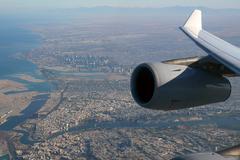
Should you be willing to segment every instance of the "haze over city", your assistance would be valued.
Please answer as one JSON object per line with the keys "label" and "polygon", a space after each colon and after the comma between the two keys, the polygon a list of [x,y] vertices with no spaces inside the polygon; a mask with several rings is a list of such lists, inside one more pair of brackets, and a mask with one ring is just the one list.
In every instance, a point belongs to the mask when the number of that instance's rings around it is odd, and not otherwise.
{"label": "haze over city", "polygon": [[172,1],[164,0],[120,0],[122,1],[116,0],[87,0],[89,1],[81,0],[67,0],[69,1],[63,0],[46,0],[36,1],[26,0],[22,1],[16,0],[12,0],[4,1],[6,0],[2,0],[0,1],[1,5],[0,7],[1,11],[10,11],[28,9],[50,9],[69,8],[90,7],[95,7],[104,6],[115,7],[146,8],[158,8],[169,7],[182,6],[187,7],[191,6],[192,7],[203,7],[220,9],[221,8],[235,8],[239,9],[240,5],[237,0],[227,0],[229,1],[223,0],[189,0],[170,0]]}
{"label": "haze over city", "polygon": [[0,70],[0,159],[122,159],[171,159],[177,156],[200,152],[216,152],[240,144],[240,123],[239,114],[240,78],[230,78],[232,89],[231,97],[227,101],[198,107],[167,112],[142,108],[132,98],[130,90],[130,79],[132,72],[137,65],[144,62],[160,62],[172,59],[208,55],[179,30],[194,9],[199,8],[203,11],[204,28],[221,38],[235,45],[240,47],[240,22],[236,21],[240,18],[240,3],[236,0],[195,0],[175,0],[171,1],[163,0],[91,0],[87,1],[65,0],[43,0],[39,1],[25,0],[0,0]]}

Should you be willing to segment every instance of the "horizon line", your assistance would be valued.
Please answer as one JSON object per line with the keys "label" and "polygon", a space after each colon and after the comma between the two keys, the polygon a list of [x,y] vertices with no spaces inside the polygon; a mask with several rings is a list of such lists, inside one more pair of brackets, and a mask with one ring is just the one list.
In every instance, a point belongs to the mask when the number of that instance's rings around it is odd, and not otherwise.
{"label": "horizon line", "polygon": [[[171,6],[159,7],[161,6],[156,7],[146,6],[148,7],[134,6],[136,7],[132,6],[119,6],[103,5],[100,5],[96,6],[88,6],[72,7],[68,7],[52,8],[54,9],[71,9],[86,8],[90,9],[99,8],[113,8],[130,9],[157,9],[174,8],[198,8],[203,9],[220,10],[240,10],[240,8],[215,8],[203,6],[185,6],[179,5]],[[47,8],[50,9],[51,9],[51,8]]]}

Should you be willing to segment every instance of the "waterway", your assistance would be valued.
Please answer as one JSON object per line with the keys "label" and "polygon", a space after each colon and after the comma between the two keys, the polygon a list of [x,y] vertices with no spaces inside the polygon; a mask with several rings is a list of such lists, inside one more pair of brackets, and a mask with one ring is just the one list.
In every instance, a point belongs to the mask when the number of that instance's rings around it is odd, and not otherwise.
{"label": "waterway", "polygon": [[[15,131],[20,133],[23,135],[21,139],[28,139],[30,133],[20,130],[14,130],[15,127],[23,123],[28,119],[33,117],[36,112],[45,104],[49,97],[49,92],[55,88],[51,83],[45,82],[38,83],[26,81],[16,77],[20,74],[26,74],[38,79],[44,79],[44,78],[37,66],[31,62],[25,59],[17,58],[16,54],[17,55],[26,54],[35,48],[40,46],[42,41],[40,37],[29,30],[25,29],[23,26],[23,22],[18,20],[11,17],[8,18],[0,16],[1,25],[0,26],[0,79],[12,80],[23,84],[27,87],[27,91],[15,92],[9,92],[4,94],[12,94],[31,91],[35,91],[43,93],[32,98],[31,103],[17,116],[13,116],[8,118],[5,123],[0,125],[0,131]],[[15,149],[10,146],[9,149],[15,159]],[[0,157],[0,159],[9,159],[9,155],[5,155],[4,157]],[[28,141],[31,145],[30,141]]]}
{"label": "waterway", "polygon": [[9,117],[6,122],[1,125],[0,126],[0,130],[5,131],[10,131],[14,129],[14,128],[28,119],[33,117],[34,113],[36,113],[46,102],[49,97],[49,94],[43,94],[41,95],[35,96],[32,101],[27,108],[20,112],[20,115],[16,116]]}
{"label": "waterway", "polygon": [[[13,75],[22,74],[27,74],[40,79],[44,78],[36,65],[26,60],[22,59],[15,58],[15,53],[20,53],[24,54],[28,52],[32,49],[41,45],[41,38],[30,31],[25,29],[21,28],[17,22],[11,22],[3,21],[0,16],[1,25],[0,26],[0,79],[8,79],[23,83],[27,86],[28,91],[49,92],[53,87],[52,85],[46,82],[41,83],[37,83],[25,81],[17,78]],[[215,123],[220,127],[225,128],[240,130],[240,120],[238,117],[239,114],[225,117],[212,117],[200,121],[184,122],[173,122],[174,118],[169,122],[145,124],[141,123],[125,121],[109,122],[102,122],[90,121],[78,126],[69,129],[67,132],[82,132],[88,130],[102,129],[123,128],[160,128],[162,129],[171,127],[173,128],[179,125],[193,126],[196,125]],[[32,99],[32,101],[27,108],[22,111],[21,115],[17,116],[9,117],[6,122],[0,125],[0,131],[11,131],[17,126],[33,116],[46,102],[49,98],[49,94],[43,94],[37,96]],[[23,135],[20,139],[21,143],[26,144],[33,144],[36,142],[29,139],[29,133],[25,131],[17,131]],[[56,133],[49,137],[50,139],[63,134],[64,130]],[[16,92],[10,92],[6,94],[12,94]]]}
{"label": "waterway", "polygon": [[[9,117],[6,122],[0,125],[0,131],[11,131],[17,126],[33,116],[45,103],[49,97],[49,93],[54,87],[53,85],[47,82],[38,83],[26,81],[16,77],[16,75],[22,74],[26,74],[34,77],[38,79],[45,79],[41,73],[36,65],[29,61],[25,59],[16,58],[16,54],[26,54],[36,47],[40,46],[42,41],[40,37],[29,30],[23,28],[21,23],[16,18],[14,21],[10,21],[4,17],[4,18],[0,16],[1,25],[0,26],[0,79],[6,79],[16,81],[24,84],[27,88],[27,90],[22,92],[31,91],[43,92],[46,93],[33,97],[32,102],[21,112],[19,116]],[[13,94],[16,92],[9,92],[8,94]]]}

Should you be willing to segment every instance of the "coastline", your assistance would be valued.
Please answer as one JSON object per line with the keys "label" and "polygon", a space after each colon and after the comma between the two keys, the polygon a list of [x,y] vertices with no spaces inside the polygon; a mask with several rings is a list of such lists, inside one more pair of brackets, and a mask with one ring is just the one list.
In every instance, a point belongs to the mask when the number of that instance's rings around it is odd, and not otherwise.
{"label": "coastline", "polygon": [[[17,137],[21,135],[24,130],[21,126],[26,120],[33,117],[44,106],[48,99],[52,88],[50,83],[44,76],[41,72],[38,65],[34,63],[28,58],[26,58],[28,53],[32,50],[42,45],[42,38],[37,33],[33,33],[30,29],[14,26],[12,28],[12,36],[13,42],[9,40],[5,47],[0,49],[1,60],[0,61],[2,70],[0,72],[0,91],[4,101],[1,100],[2,103],[7,104],[11,103],[11,106],[16,106],[15,109],[10,107],[4,107],[5,111],[0,113],[6,113],[2,115],[0,115],[3,120],[2,125],[0,122],[0,133],[8,137],[11,136],[11,138],[7,138],[8,154],[9,158],[16,158],[16,151],[14,145],[22,142],[16,142]],[[16,36],[21,36],[14,38],[16,32]],[[15,130],[16,126],[19,130]],[[7,33],[2,33],[3,36]],[[0,29],[0,35],[2,30]],[[0,146],[1,151],[2,146]]]}

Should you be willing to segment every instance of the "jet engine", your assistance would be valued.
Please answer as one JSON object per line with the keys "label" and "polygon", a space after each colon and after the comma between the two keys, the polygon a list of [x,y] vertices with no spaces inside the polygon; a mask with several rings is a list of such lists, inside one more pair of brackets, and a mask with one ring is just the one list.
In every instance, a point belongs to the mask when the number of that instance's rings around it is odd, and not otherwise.
{"label": "jet engine", "polygon": [[131,92],[134,99],[140,106],[151,109],[164,110],[173,110],[203,105],[224,101],[228,99],[231,93],[231,85],[229,80],[218,74],[214,74],[197,68],[193,68],[188,66],[160,63],[145,63],[136,67],[132,74],[131,81]]}

